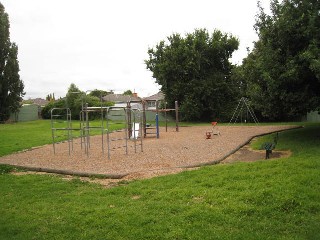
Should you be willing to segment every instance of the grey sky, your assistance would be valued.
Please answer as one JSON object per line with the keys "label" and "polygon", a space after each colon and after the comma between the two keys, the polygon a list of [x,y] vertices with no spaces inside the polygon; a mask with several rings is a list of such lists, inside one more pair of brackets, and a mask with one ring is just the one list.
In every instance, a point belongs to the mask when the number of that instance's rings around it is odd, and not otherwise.
{"label": "grey sky", "polygon": [[[44,97],[50,93],[54,93],[56,97],[64,96],[70,84],[74,83],[83,91],[96,89],[111,90],[120,93],[128,89],[134,90],[141,96],[147,96],[158,92],[159,88],[152,77],[152,73],[147,70],[143,61],[148,57],[147,53],[148,47],[154,47],[159,41],[164,40],[173,33],[185,34],[193,31],[197,28],[206,28],[210,33],[216,28],[226,33],[230,33],[239,38],[240,42],[240,47],[231,60],[235,63],[241,63],[242,58],[246,56],[246,48],[253,46],[252,42],[258,39],[253,28],[255,21],[255,16],[258,12],[256,0],[247,0],[243,1],[235,0],[163,0],[159,1],[147,0],[120,0],[116,1],[96,0],[87,1],[78,0],[0,0],[9,15],[11,37],[11,41],[16,42],[19,48],[20,75],[25,84],[26,98]],[[262,4],[266,9],[269,5],[269,0],[261,0]]]}

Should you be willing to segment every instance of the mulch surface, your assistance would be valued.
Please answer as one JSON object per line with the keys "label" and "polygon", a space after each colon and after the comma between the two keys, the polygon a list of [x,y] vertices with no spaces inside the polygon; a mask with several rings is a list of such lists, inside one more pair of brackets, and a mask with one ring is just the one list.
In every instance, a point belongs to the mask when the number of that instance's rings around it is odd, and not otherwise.
{"label": "mulch surface", "polygon": [[[256,136],[274,132],[288,130],[297,127],[291,126],[219,126],[216,128],[222,135],[213,135],[211,139],[206,139],[206,132],[211,131],[211,126],[184,127],[181,127],[177,133],[172,128],[166,133],[164,129],[160,129],[160,139],[150,138],[143,139],[143,153],[138,145],[136,154],[134,149],[133,140],[129,141],[128,154],[125,154],[124,149],[115,150],[110,153],[111,158],[108,160],[106,152],[103,155],[101,147],[101,136],[91,137],[89,157],[81,148],[80,139],[74,140],[74,148],[69,156],[69,152],[68,143],[63,143],[57,144],[56,153],[54,155],[52,145],[48,145],[30,150],[9,155],[0,158],[0,163],[20,166],[40,171],[53,172],[57,172],[61,171],[66,174],[81,173],[88,174],[103,174],[110,177],[120,177],[124,179],[148,178],[156,176],[175,173],[189,169],[196,168],[203,165],[215,164],[219,162],[224,163],[228,163],[238,161],[248,161],[261,160],[265,158],[265,151],[254,151],[244,146]],[[289,154],[274,151],[270,158],[287,156]]]}

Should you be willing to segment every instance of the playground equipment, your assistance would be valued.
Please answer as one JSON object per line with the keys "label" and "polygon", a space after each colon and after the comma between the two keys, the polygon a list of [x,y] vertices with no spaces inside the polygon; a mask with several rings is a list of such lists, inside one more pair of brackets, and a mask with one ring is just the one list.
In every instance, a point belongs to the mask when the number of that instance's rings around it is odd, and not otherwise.
{"label": "playground equipment", "polygon": [[[167,113],[171,111],[175,111],[175,118],[176,132],[180,131],[179,130],[179,116],[178,111],[179,113],[178,103],[179,102],[175,101],[175,108],[173,109],[167,109],[166,107],[167,103],[165,101],[163,105],[165,107],[161,109],[160,110],[159,106],[162,101],[158,100],[155,104],[155,109],[151,109],[151,110],[146,107],[148,101],[144,101],[142,102],[143,110],[143,127],[144,137],[147,137],[147,135],[154,135],[158,138],[160,137],[159,126],[159,113],[164,113],[165,123],[165,128],[167,133],[168,129],[168,120]],[[146,120],[146,112],[148,111],[155,112],[155,126],[151,126],[151,124],[148,124]]]}
{"label": "playground equipment", "polygon": [[211,139],[212,132],[211,131],[207,131],[209,132],[206,132],[206,139]]}
{"label": "playground equipment", "polygon": [[217,135],[221,136],[221,134],[219,130],[218,131],[217,126],[218,122],[211,122],[212,128],[212,133],[213,135]]}
{"label": "playground equipment", "polygon": [[[60,137],[63,137],[67,136],[67,138],[69,149],[69,156],[71,152],[71,146],[73,150],[73,146],[72,129],[71,116],[71,112],[69,108],[52,108],[51,111],[51,128],[52,134],[53,146],[54,154],[56,153],[55,142],[56,144],[56,139],[59,138],[60,136],[56,135],[57,130],[58,131],[64,132],[67,134]],[[66,125],[65,126],[65,127],[62,126]]]}
{"label": "playground equipment", "polygon": [[[130,113],[130,116],[133,121],[130,121],[131,130],[129,133],[130,139],[133,139],[134,143],[135,154],[137,151],[137,146],[140,146],[141,150],[142,153],[143,151],[143,131],[142,133],[143,120],[142,113],[140,109],[129,109],[131,110],[131,114],[129,110],[128,113]],[[137,143],[137,140],[140,139],[139,143]]]}
{"label": "playground equipment", "polygon": [[242,123],[244,119],[244,121],[246,124],[251,116],[251,118],[257,125],[259,122],[253,110],[250,106],[248,98],[242,97],[239,102],[235,110],[229,123],[230,124],[231,122],[236,123],[240,115],[240,122]]}
{"label": "playground equipment", "polygon": [[[85,152],[89,157],[90,141],[90,133],[92,129],[100,130],[101,132],[101,147],[103,155],[104,153],[104,133],[109,130],[105,124],[104,117],[104,112],[109,108],[107,107],[88,107],[87,103],[86,102],[80,113],[80,122],[81,142],[81,149],[85,148]],[[91,126],[90,123],[89,118],[90,118],[89,114],[94,112],[100,112],[100,126]]]}
{"label": "playground equipment", "polygon": [[[107,133],[108,156],[108,159],[110,159],[110,151],[113,150],[120,148],[124,148],[125,150],[125,154],[128,154],[128,135],[127,112],[125,107],[111,107],[109,108],[108,108],[106,117],[107,119],[107,129],[109,129],[110,125],[109,121],[110,117],[124,117],[125,120],[124,123],[125,124],[124,129],[116,130],[112,131],[115,132],[121,132],[123,133],[123,137],[119,137],[113,138],[110,136],[112,132],[108,130]],[[114,144],[114,146],[111,146],[111,143],[114,143],[118,141],[124,141],[124,145],[117,146],[119,145]],[[118,123],[115,124],[119,124],[119,121]],[[121,121],[120,124],[122,124]]]}
{"label": "playground equipment", "polygon": [[219,130],[218,130],[216,126],[217,126],[218,122],[211,122],[212,128],[212,130],[210,131],[206,131],[206,139],[211,139],[212,136],[215,135],[221,136],[221,134]]}
{"label": "playground equipment", "polygon": [[[139,126],[142,126],[142,120],[141,111],[138,109],[132,109],[128,101],[127,107],[109,107],[106,113],[107,123],[107,129],[110,129],[110,122],[109,122],[112,117],[116,117],[122,120],[122,122],[118,122],[114,124],[124,124],[124,128],[122,129],[112,131],[108,130],[107,133],[108,155],[108,159],[110,159],[110,155],[111,151],[116,149],[123,148],[125,149],[125,154],[128,154],[129,141],[133,141],[134,152],[137,153],[137,147],[140,146],[141,153],[143,151],[143,147],[142,128]],[[113,132],[123,133],[122,137],[120,136],[112,137]]]}
{"label": "playground equipment", "polygon": [[[67,138],[69,149],[69,156],[73,150],[73,131],[79,131],[80,133],[81,149],[84,149],[86,155],[89,156],[90,142],[90,134],[93,129],[101,131],[101,145],[102,153],[104,156],[105,150],[105,135],[107,134],[108,159],[110,159],[111,151],[120,148],[125,148],[125,154],[128,154],[128,141],[132,139],[134,146],[134,151],[137,152],[137,146],[140,146],[141,152],[143,151],[142,132],[142,112],[138,109],[132,109],[129,102],[126,107],[102,107],[102,96],[100,107],[89,107],[87,102],[85,104],[85,97],[88,91],[82,96],[82,108],[80,112],[80,128],[72,128],[71,111],[69,108],[55,108],[51,109],[51,126],[53,146],[54,154],[56,154],[56,145],[58,137],[56,134],[57,131],[62,131],[67,134],[62,137]],[[110,129],[110,118],[113,116],[117,116],[124,125],[124,129],[112,131]],[[100,113],[100,125],[91,125],[90,120],[90,113],[94,112]],[[122,132],[124,133],[123,137],[113,137],[112,132]],[[112,144],[120,141],[124,141],[124,145],[119,146],[119,144]],[[133,123],[130,121],[133,120]]]}

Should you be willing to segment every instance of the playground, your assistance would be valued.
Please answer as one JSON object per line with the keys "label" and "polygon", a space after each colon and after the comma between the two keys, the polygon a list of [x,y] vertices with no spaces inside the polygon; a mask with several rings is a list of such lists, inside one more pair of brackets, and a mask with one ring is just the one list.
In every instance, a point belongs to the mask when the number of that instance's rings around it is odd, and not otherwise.
{"label": "playground", "polygon": [[[55,153],[51,144],[17,153],[5,156],[0,158],[1,163],[25,167],[33,171],[57,173],[72,175],[88,176],[98,174],[111,178],[126,179],[145,178],[174,173],[194,168],[205,165],[215,164],[220,162],[228,157],[245,145],[256,136],[289,129],[295,126],[216,126],[220,134],[214,134],[209,140],[206,136],[206,132],[210,131],[211,125],[205,126],[180,127],[178,132],[172,129],[166,132],[165,129],[160,127],[160,138],[152,137],[143,138],[143,151],[136,151],[134,143],[134,139],[128,141],[127,152],[120,148],[115,148],[109,158],[107,153],[101,149],[101,136],[90,137],[90,148],[89,152],[85,152],[81,147],[81,138],[73,139],[73,148],[70,154],[70,146],[68,141],[55,144]],[[115,135],[120,133],[112,133]]]}

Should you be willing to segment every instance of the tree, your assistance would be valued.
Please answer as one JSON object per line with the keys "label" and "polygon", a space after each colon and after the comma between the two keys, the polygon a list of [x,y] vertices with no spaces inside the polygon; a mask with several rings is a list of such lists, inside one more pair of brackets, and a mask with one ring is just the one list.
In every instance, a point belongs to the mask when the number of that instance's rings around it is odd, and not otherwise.
{"label": "tree", "polygon": [[51,93],[46,96],[46,100],[50,102],[52,101],[56,101],[55,100],[54,92],[52,95]]}
{"label": "tree", "polygon": [[18,111],[20,107],[20,103],[24,94],[24,86],[23,82],[20,78],[19,71],[19,63],[17,59],[18,52],[18,48],[16,44],[10,42],[10,35],[9,28],[10,26],[8,16],[5,12],[4,6],[0,2],[0,122],[4,122],[10,117],[10,113],[13,113]]}
{"label": "tree", "polygon": [[265,14],[264,9],[259,6],[260,11],[257,17],[255,27],[259,37],[253,50],[244,61],[242,66],[242,70],[247,79],[247,93],[250,97],[256,109],[260,111],[263,116],[271,120],[293,120],[309,111],[319,109],[320,103],[320,5],[318,0],[284,0],[280,3],[276,0],[271,1],[271,16]]}
{"label": "tree", "polygon": [[[56,101],[50,101],[41,111],[41,115],[43,119],[51,119],[51,109],[54,108],[65,108],[66,106],[66,99],[64,98],[65,99],[60,99]],[[60,115],[63,115],[65,111],[61,110],[62,111],[58,111],[54,114]],[[74,117],[73,114],[72,117]]]}
{"label": "tree", "polygon": [[200,29],[183,37],[177,34],[167,37],[168,41],[162,41],[153,49],[148,49],[149,59],[145,61],[147,69],[151,71],[158,84],[161,85],[161,91],[165,94],[166,100],[172,108],[175,100],[179,101],[180,109],[185,120],[210,120],[223,117],[224,112],[227,107],[233,101],[238,88],[233,84],[230,77],[233,66],[229,61],[234,51],[238,48],[239,42],[235,37],[224,34],[220,31],[216,30],[210,35],[206,29]]}
{"label": "tree", "polygon": [[127,95],[132,96],[133,94],[131,90],[127,90],[123,92],[123,95]]}
{"label": "tree", "polygon": [[[42,110],[41,114],[44,119],[51,119],[51,108],[70,108],[71,112],[72,119],[79,120],[81,111],[84,104],[88,103],[88,107],[107,107],[113,104],[110,102],[101,102],[100,94],[105,91],[96,90],[92,91],[93,94],[89,94],[87,95],[82,91],[72,82],[69,87],[65,98],[56,101],[52,101],[45,106]],[[99,118],[101,117],[100,112],[99,111],[90,113],[90,119]],[[61,110],[61,113],[59,112],[56,114],[62,114],[63,110]],[[98,97],[94,95],[99,93]],[[49,96],[50,97],[51,93]]]}
{"label": "tree", "polygon": [[100,90],[96,89],[92,91],[88,94],[91,96],[94,96],[100,99],[100,98],[105,96],[109,94],[110,93],[104,90]]}

